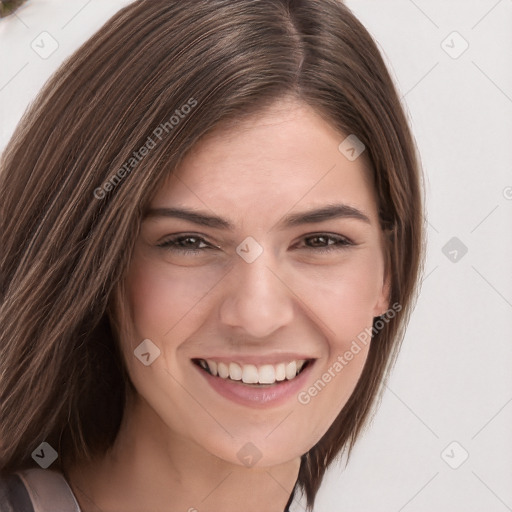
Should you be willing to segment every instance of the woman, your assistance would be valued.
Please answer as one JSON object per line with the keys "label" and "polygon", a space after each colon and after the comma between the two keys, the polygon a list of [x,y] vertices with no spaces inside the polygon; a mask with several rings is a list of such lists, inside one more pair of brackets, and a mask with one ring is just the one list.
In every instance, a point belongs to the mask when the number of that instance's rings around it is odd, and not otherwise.
{"label": "woman", "polygon": [[310,511],[327,467],[344,451],[348,453],[365,423],[396,353],[413,302],[422,258],[422,203],[419,166],[414,144],[392,80],[370,35],[343,4],[335,0],[196,0],[192,2],[139,0],[119,12],[59,69],[20,123],[2,158],[0,175],[1,213],[1,463],[5,501],[28,510],[56,509],[89,511],[291,511],[302,494]]}

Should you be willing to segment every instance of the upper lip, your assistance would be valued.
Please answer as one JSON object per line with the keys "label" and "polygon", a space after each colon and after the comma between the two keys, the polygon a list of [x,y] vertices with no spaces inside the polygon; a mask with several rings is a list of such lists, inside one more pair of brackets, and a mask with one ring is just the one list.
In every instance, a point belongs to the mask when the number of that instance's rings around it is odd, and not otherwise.
{"label": "upper lip", "polygon": [[227,355],[219,355],[211,356],[203,355],[199,357],[193,357],[192,360],[201,360],[199,359],[214,361],[218,363],[221,362],[228,363],[232,362],[240,364],[238,365],[252,364],[256,366],[267,364],[275,365],[281,363],[287,363],[298,360],[312,360],[317,358],[317,357],[301,353],[280,353],[278,354],[256,355],[243,355],[239,354]]}

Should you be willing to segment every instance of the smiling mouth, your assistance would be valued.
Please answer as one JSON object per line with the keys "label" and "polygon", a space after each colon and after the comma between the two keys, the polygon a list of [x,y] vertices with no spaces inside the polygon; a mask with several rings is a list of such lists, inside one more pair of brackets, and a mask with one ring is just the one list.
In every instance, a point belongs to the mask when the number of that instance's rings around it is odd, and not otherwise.
{"label": "smiling mouth", "polygon": [[212,376],[256,387],[263,386],[275,385],[285,381],[290,381],[294,379],[308,367],[313,361],[312,359],[306,360],[294,360],[284,363],[259,365],[218,362],[207,359],[193,359],[192,362],[202,370]]}

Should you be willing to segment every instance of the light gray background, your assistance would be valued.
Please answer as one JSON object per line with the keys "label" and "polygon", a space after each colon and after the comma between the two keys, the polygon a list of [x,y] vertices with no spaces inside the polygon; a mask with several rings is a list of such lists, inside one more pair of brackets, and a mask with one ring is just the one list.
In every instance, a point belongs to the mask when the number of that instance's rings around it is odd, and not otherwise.
{"label": "light gray background", "polygon": [[[357,444],[348,466],[334,467],[328,474],[314,510],[318,512],[499,512],[512,511],[512,75],[512,0],[347,0],[349,6],[377,40],[400,91],[421,153],[425,175],[428,215],[428,254],[421,293],[398,362],[371,426]],[[4,148],[23,111],[58,65],[129,0],[31,0],[14,15],[0,22],[0,151]],[[51,51],[52,37],[59,46],[50,56],[38,54]]]}

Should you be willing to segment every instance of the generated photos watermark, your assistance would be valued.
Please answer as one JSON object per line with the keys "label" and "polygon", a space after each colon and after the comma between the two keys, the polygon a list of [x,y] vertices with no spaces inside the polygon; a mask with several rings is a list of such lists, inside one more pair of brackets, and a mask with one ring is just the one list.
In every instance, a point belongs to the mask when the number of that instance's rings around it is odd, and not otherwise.
{"label": "generated photos watermark", "polygon": [[321,377],[314,382],[314,384],[307,389],[300,392],[297,397],[299,403],[306,405],[326,387],[328,383],[332,381],[362,350],[362,346],[366,346],[371,340],[373,336],[382,330],[402,309],[402,305],[398,303],[394,303],[385,313],[376,320],[371,328],[367,328],[359,334],[352,342],[349,349],[337,357],[336,361],[323,373]]}
{"label": "generated photos watermark", "polygon": [[138,150],[133,152],[131,156],[119,170],[113,175],[100,187],[94,189],[94,197],[99,200],[103,200],[110,191],[114,190],[117,185],[138,166],[138,165],[163,139],[167,135],[173,131],[187,116],[198,103],[194,98],[190,98],[188,102],[175,111],[169,119],[157,126],[147,140]]}

